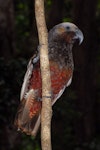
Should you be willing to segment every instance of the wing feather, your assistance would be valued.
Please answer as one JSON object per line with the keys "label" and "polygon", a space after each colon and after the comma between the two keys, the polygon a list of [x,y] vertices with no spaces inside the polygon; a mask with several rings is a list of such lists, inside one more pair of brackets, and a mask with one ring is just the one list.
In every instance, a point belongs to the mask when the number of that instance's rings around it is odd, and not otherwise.
{"label": "wing feather", "polygon": [[27,68],[26,75],[25,73],[24,79],[21,90],[20,99],[21,100],[22,100],[24,96],[27,92],[28,88],[29,80],[31,76],[33,68],[33,65],[31,61],[33,60],[30,60]]}
{"label": "wing feather", "polygon": [[32,72],[34,67],[33,64],[37,63],[37,62],[39,59],[39,55],[36,56],[35,54],[30,60],[28,64],[26,73],[25,74],[24,79],[21,90],[20,96],[20,100],[22,100],[27,92],[28,92],[28,88],[30,77],[31,79]]}

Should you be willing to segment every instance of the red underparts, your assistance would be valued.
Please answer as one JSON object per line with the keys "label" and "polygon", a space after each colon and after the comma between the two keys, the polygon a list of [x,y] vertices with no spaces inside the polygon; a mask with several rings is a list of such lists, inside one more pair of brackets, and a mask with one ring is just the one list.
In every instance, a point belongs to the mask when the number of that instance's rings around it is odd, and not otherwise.
{"label": "red underparts", "polygon": [[[62,90],[69,80],[71,78],[72,74],[72,70],[70,69],[61,68],[54,62],[50,62],[50,67],[51,77],[51,81],[52,95],[53,93],[52,97],[55,98],[55,95],[59,94],[60,90]],[[39,101],[39,98],[43,97],[42,96],[42,82],[41,80],[40,67],[38,63],[33,70],[32,75],[30,79],[29,90],[32,89],[35,91],[36,91],[36,95],[35,99],[30,99],[30,109],[29,107],[30,111],[29,114],[30,118],[31,118],[40,112],[41,108],[41,101]]]}
{"label": "red underparts", "polygon": [[[57,64],[54,62],[50,62],[51,79],[51,83],[52,91],[53,94],[58,94],[61,89],[65,86],[71,77],[72,75],[72,71],[71,69],[59,68],[58,64]],[[41,97],[42,84],[41,81],[40,67],[38,64],[36,68],[34,68],[30,81],[30,84],[29,89],[35,89],[35,90],[37,89],[39,93],[38,94],[40,95],[37,95]]]}

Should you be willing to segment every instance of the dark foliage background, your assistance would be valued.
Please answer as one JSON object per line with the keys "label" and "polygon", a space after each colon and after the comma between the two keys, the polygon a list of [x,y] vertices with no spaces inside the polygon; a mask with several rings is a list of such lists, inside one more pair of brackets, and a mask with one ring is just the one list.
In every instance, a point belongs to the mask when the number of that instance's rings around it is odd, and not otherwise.
{"label": "dark foliage background", "polygon": [[[52,130],[52,144],[54,150],[96,150],[100,150],[100,84],[100,20],[100,0],[90,1],[92,0],[47,0],[45,4],[46,12],[46,18],[47,22],[48,30],[58,23],[65,21],[70,21],[75,23],[83,31],[84,35],[84,42],[80,47],[76,44],[74,47],[73,52],[75,64],[75,69],[72,83],[70,87],[66,89],[63,95],[57,102],[53,107]],[[5,0],[0,0],[0,150],[41,150],[40,141],[40,131],[36,138],[31,137],[21,133],[17,132],[13,125],[14,118],[16,113],[19,102],[20,91],[29,58],[34,54],[37,48],[38,42],[37,32],[34,13],[34,0]]]}

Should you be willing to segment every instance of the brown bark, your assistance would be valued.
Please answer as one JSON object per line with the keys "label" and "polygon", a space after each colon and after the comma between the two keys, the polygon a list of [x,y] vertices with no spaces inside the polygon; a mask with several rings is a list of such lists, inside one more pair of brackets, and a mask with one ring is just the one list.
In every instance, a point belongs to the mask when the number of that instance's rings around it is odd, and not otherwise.
{"label": "brown bark", "polygon": [[74,10],[73,12],[74,22],[83,30],[84,36],[84,41],[83,45],[76,50],[75,51],[75,56],[77,71],[75,74],[74,87],[76,89],[77,93],[77,107],[76,105],[77,110],[81,112],[81,116],[79,120],[76,120],[76,133],[79,141],[84,141],[82,140],[88,141],[91,139],[95,132],[95,119],[94,115],[95,115],[94,111],[95,101],[95,67],[97,43],[96,42],[96,26],[95,22],[96,8],[97,1],[85,0],[77,0],[73,1]]}
{"label": "brown bark", "polygon": [[7,59],[12,57],[14,53],[15,49],[14,33],[14,13],[13,6],[13,2],[12,0],[8,0],[4,1],[5,0],[0,0],[0,55],[1,57],[5,57]]}
{"label": "brown bark", "polygon": [[39,39],[40,51],[40,64],[41,70],[42,86],[42,102],[41,119],[41,140],[42,150],[51,150],[51,118],[52,114],[51,97],[51,87],[50,70],[49,66],[48,49],[48,35],[46,25],[44,11],[44,0],[35,0],[35,11],[37,26]]}

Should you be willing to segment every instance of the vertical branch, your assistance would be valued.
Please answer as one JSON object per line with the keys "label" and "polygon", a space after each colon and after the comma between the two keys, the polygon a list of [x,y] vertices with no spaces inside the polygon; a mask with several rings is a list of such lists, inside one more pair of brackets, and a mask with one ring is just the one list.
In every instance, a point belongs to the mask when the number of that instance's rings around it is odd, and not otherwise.
{"label": "vertical branch", "polygon": [[44,11],[44,0],[35,0],[35,12],[37,25],[38,31],[39,40],[40,50],[40,65],[41,69],[42,85],[42,103],[41,120],[41,140],[42,150],[51,150],[51,118],[52,114],[51,99],[51,86],[50,71],[49,67],[48,50],[48,35],[46,25]]}

